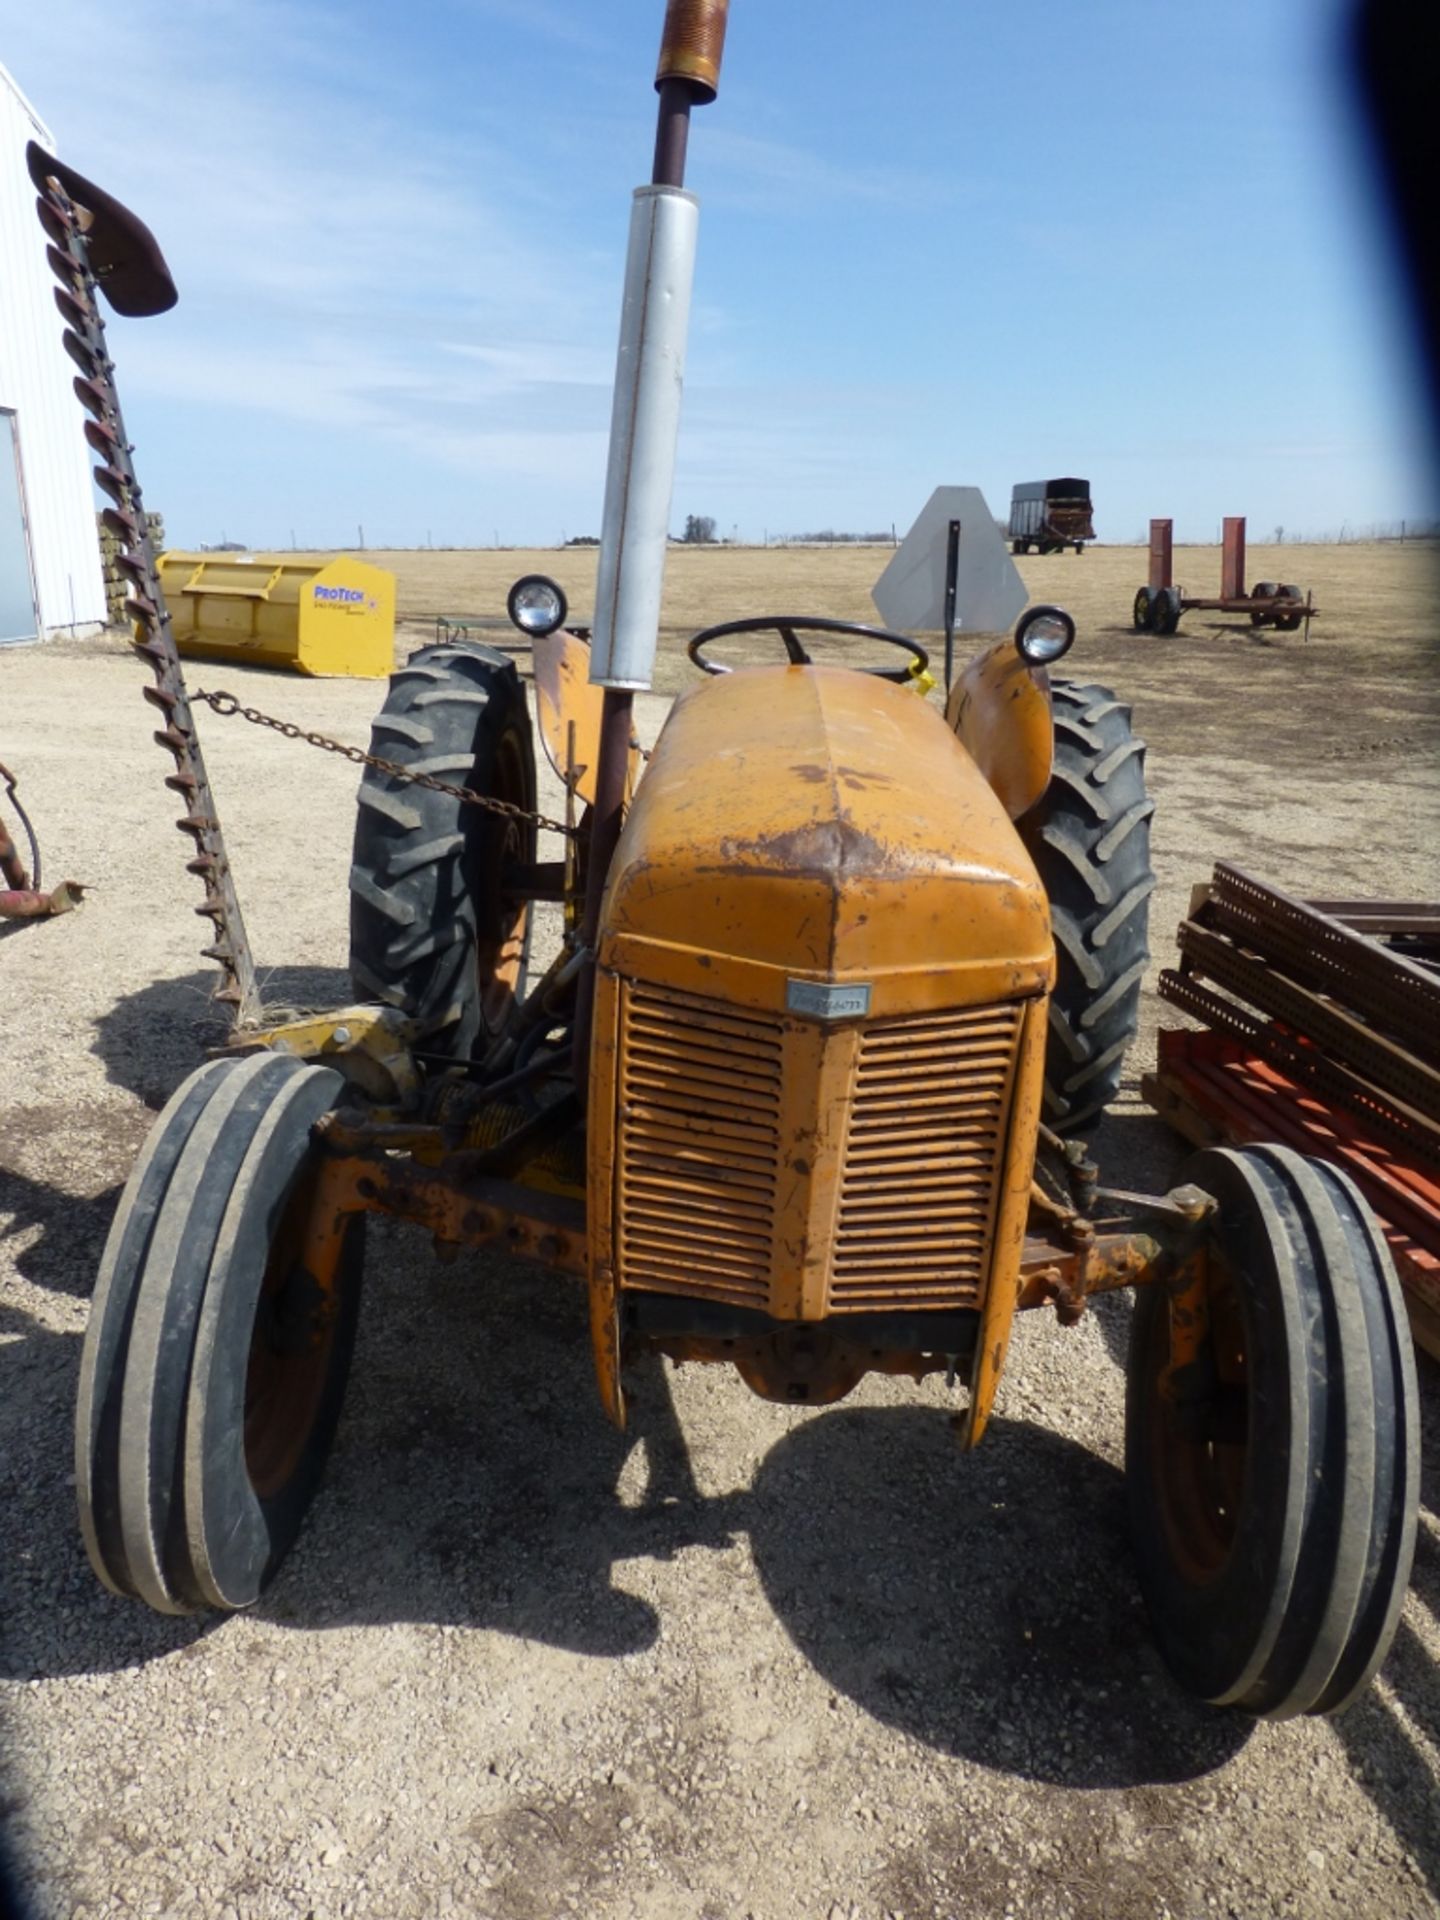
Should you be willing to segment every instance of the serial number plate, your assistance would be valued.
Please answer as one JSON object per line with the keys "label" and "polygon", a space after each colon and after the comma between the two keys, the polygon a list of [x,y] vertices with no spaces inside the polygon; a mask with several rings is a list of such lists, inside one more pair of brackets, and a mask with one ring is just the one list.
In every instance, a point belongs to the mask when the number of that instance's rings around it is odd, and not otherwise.
{"label": "serial number plate", "polygon": [[786,1004],[789,1011],[822,1020],[830,1021],[867,1016],[869,1012],[872,987],[868,984],[836,985],[793,979],[787,981]]}

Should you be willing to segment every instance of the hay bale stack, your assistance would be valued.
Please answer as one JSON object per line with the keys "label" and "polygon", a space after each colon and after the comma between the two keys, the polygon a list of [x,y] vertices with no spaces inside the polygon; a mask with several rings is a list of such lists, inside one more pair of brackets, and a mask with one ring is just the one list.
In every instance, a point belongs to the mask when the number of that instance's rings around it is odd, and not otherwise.
{"label": "hay bale stack", "polygon": [[[119,566],[120,542],[97,514],[98,535],[107,603],[107,619],[110,625],[128,625],[124,606],[130,590],[129,579]],[[163,515],[151,512],[145,516],[152,546],[157,554],[164,550],[165,540]]]}

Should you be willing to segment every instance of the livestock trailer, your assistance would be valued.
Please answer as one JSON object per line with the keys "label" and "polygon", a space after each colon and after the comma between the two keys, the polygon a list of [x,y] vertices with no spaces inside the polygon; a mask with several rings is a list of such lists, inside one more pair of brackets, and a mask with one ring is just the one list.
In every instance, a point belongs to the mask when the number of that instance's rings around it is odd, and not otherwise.
{"label": "livestock trailer", "polygon": [[1015,485],[1013,489],[1008,532],[1015,555],[1027,553],[1033,545],[1042,554],[1059,552],[1072,543],[1079,554],[1085,542],[1095,539],[1089,483],[1084,479],[1065,477]]}

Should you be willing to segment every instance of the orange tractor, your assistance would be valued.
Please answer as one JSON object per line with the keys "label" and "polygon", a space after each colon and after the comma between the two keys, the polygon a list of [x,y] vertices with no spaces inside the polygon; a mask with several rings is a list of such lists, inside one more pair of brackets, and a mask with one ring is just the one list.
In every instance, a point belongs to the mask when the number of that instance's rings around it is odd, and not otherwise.
{"label": "orange tractor", "polygon": [[[661,49],[655,178],[635,196],[593,633],[567,631],[564,598],[543,578],[516,583],[510,614],[532,643],[539,729],[567,792],[564,820],[539,815],[533,721],[512,659],[467,641],[422,648],[393,677],[361,783],[351,885],[352,1007],[282,1027],[256,1025],[245,940],[153,563],[94,298],[96,278],[137,313],[174,298],[157,251],[139,223],[49,156],[32,157],[84,399],[134,581],[137,646],[148,661],[229,998],[251,1024],[177,1090],[146,1143],[115,1214],[86,1335],[77,1421],[77,1484],[88,1554],[104,1583],[166,1612],[249,1606],[275,1575],[302,1524],[336,1426],[359,1310],[367,1214],[410,1220],[444,1248],[501,1246],[586,1289],[600,1402],[623,1424],[626,1366],[643,1351],[732,1366],[758,1395],[814,1407],[838,1400],[869,1372],[944,1377],[969,1392],[963,1446],[984,1436],[1017,1311],[1051,1305],[1070,1323],[1101,1290],[1136,1288],[1125,1442],[1137,1569],[1164,1657],[1183,1688],[1256,1715],[1336,1712],[1370,1682],[1393,1636],[1414,1546],[1418,1472],[1413,1359],[1390,1261],[1367,1208],[1343,1172],[1277,1147],[1200,1153],[1176,1192],[1152,1198],[1100,1186],[1085,1140],[1117,1086],[1145,969],[1151,803],[1127,708],[1104,688],[1051,676],[1075,637],[1068,615],[1041,607],[968,666],[942,710],[918,695],[926,655],[910,635],[781,613],[706,630],[689,643],[704,677],[674,705],[643,772],[631,723],[655,650],[696,219],[682,173],[690,110],[717,89],[725,0],[671,0]],[[526,980],[532,922],[542,901],[563,904],[565,938],[538,980]],[[776,663],[726,670],[726,642],[773,634]],[[538,858],[544,828],[560,832],[563,859]]]}

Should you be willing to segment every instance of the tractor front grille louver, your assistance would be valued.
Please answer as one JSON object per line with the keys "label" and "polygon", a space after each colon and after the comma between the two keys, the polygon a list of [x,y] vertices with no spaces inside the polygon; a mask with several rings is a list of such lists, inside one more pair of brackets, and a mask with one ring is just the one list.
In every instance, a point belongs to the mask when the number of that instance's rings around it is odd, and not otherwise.
{"label": "tractor front grille louver", "polygon": [[[622,987],[615,1202],[616,1264],[620,1286],[685,1295],[793,1316],[797,1297],[807,1320],[836,1313],[978,1306],[988,1277],[1024,1003],[940,1012],[820,1033],[784,1019],[674,991],[627,983]],[[826,1084],[850,1089],[848,1124],[817,1150],[814,1112],[784,1109],[781,1084],[816,1095],[816,1045],[833,1050]]]}
{"label": "tractor front grille louver", "polygon": [[622,1284],[700,1296],[765,1310],[769,1299],[777,1173],[780,1154],[780,1094],[784,1043],[779,1021],[722,1005],[635,986],[625,992],[620,1085],[618,1249]]}
{"label": "tractor front grille louver", "polygon": [[1013,1004],[913,1018],[874,1027],[861,1036],[851,1119],[844,1157],[831,1286],[830,1310],[977,1305],[987,1275],[1021,1009]]}

